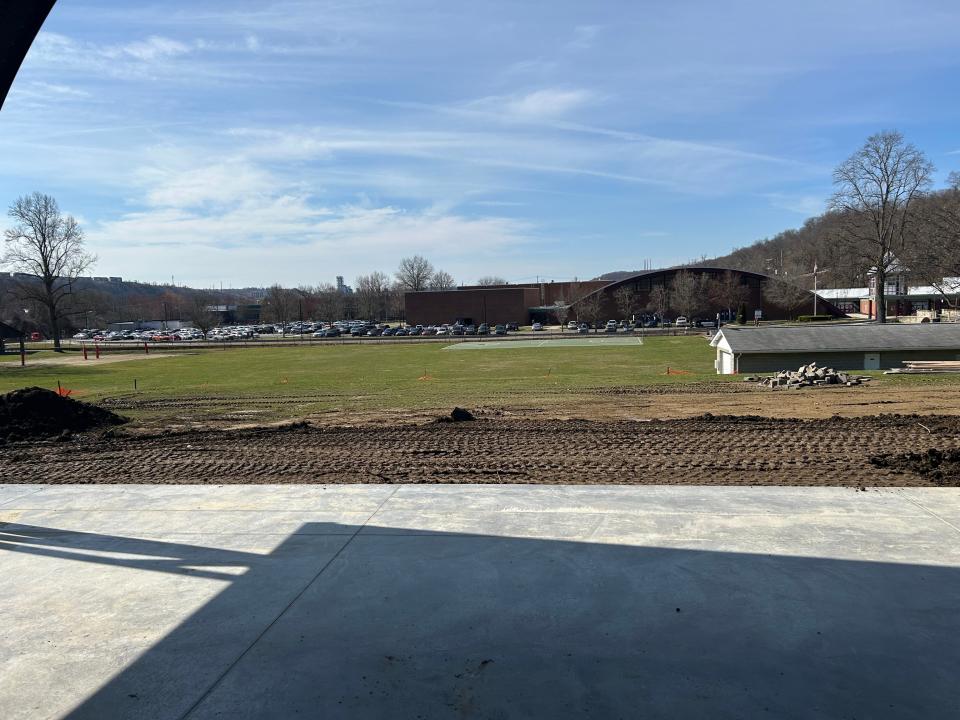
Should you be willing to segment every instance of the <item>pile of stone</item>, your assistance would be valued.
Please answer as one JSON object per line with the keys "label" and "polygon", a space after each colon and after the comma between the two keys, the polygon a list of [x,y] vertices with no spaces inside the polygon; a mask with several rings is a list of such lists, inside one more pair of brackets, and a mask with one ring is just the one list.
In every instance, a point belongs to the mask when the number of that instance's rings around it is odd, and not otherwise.
{"label": "pile of stone", "polygon": [[800,367],[797,371],[781,371],[771,377],[747,377],[744,381],[755,382],[762,386],[775,390],[780,389],[798,389],[804,387],[817,387],[827,385],[844,385],[848,387],[856,386],[870,380],[870,377],[855,375],[829,368],[819,368],[815,362]]}

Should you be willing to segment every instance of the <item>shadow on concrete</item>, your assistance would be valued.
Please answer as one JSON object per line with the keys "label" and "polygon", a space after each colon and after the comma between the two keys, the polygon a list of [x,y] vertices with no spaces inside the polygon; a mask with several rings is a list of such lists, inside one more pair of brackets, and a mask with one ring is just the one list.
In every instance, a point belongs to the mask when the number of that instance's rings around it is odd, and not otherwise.
{"label": "shadow on concrete", "polygon": [[[0,536],[0,549],[166,572],[195,573],[193,566],[244,565],[246,573],[231,576],[231,584],[69,714],[69,718],[581,718],[943,718],[960,716],[960,643],[960,572],[954,568],[441,533],[309,522],[266,556],[191,545],[7,525]],[[133,554],[138,557],[96,557],[87,551]],[[315,543],[320,535],[329,541],[322,551]]]}

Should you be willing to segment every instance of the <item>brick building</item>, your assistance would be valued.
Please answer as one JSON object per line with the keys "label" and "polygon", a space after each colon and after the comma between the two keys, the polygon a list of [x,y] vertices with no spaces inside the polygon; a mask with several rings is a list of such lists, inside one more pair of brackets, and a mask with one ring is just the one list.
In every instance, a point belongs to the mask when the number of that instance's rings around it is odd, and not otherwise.
{"label": "brick building", "polygon": [[[770,300],[765,290],[773,278],[746,271],[696,267],[646,271],[613,281],[595,280],[580,282],[560,282],[489,286],[465,286],[452,290],[409,292],[405,293],[405,317],[409,324],[464,323],[500,323],[515,322],[523,325],[535,321],[556,322],[557,305],[569,307],[568,319],[577,319],[579,309],[596,297],[599,302],[601,319],[621,319],[615,293],[622,287],[632,291],[634,298],[634,314],[641,314],[651,308],[653,292],[660,287],[670,288],[679,272],[688,272],[702,285],[705,280],[719,280],[729,271],[740,283],[749,319],[759,310],[765,319],[787,319],[800,314],[812,314],[814,310],[814,296],[812,292],[788,309]],[[729,311],[708,297],[700,296],[693,305],[696,315],[711,319],[719,312]],[[841,316],[842,312],[829,302],[818,296],[817,312]],[[682,314],[673,307],[665,314],[669,318]]]}

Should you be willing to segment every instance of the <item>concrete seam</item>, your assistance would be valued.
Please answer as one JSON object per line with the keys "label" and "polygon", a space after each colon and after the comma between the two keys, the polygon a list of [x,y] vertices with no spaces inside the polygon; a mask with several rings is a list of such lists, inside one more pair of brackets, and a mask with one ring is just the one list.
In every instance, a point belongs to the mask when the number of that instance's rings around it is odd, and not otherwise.
{"label": "concrete seam", "polygon": [[902,492],[900,492],[901,496],[905,498],[909,502],[913,504],[931,516],[940,521],[958,533],[960,533],[960,528],[925,506]]}
{"label": "concrete seam", "polygon": [[396,493],[400,486],[398,485],[389,496],[385,498],[374,511],[357,529],[347,540],[277,615],[227,667],[188,709],[179,719],[186,720],[222,682],[226,677],[259,642],[309,589],[344,551],[370,521]]}

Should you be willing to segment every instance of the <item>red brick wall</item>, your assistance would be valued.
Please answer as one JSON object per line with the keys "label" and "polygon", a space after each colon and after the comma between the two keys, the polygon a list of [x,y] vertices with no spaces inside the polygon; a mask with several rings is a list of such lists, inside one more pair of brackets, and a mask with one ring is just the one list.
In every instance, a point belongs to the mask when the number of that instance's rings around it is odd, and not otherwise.
{"label": "red brick wall", "polygon": [[477,324],[485,322],[491,324],[512,322],[527,324],[529,316],[528,307],[538,304],[539,292],[536,288],[513,286],[508,288],[463,289],[444,291],[409,292],[405,294],[405,315],[407,324],[428,324],[451,323],[459,319],[468,319]]}

